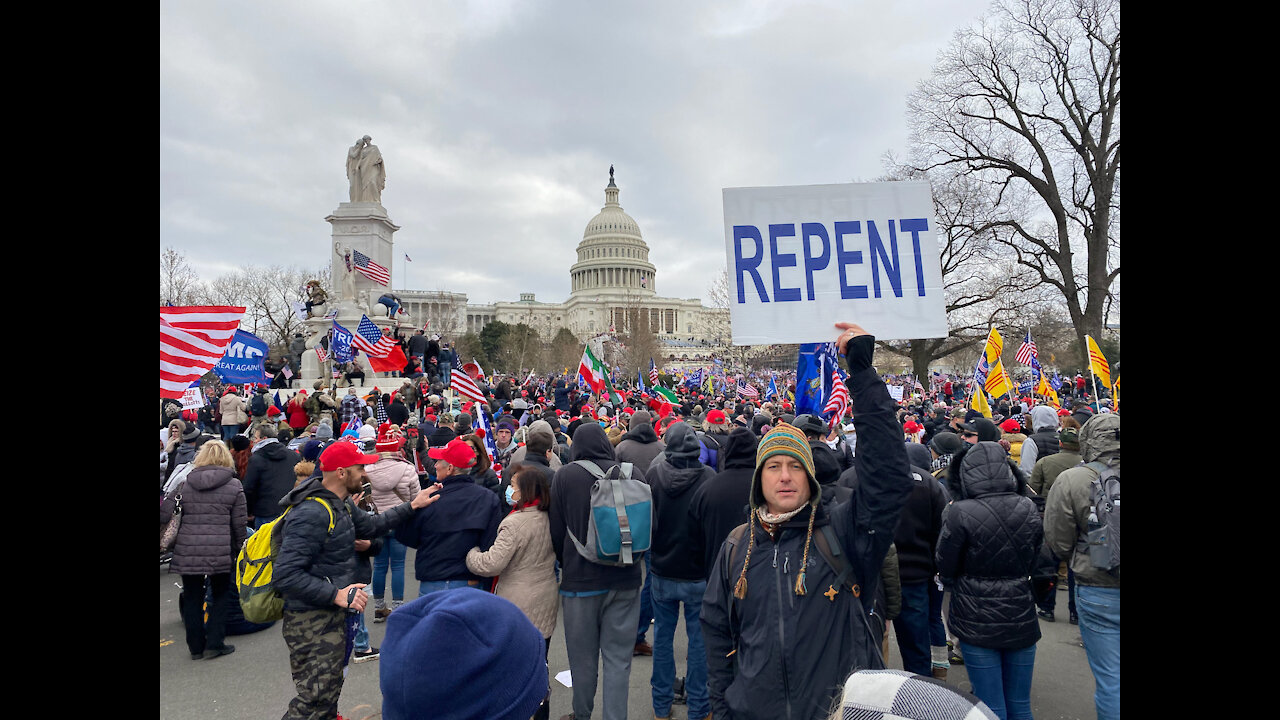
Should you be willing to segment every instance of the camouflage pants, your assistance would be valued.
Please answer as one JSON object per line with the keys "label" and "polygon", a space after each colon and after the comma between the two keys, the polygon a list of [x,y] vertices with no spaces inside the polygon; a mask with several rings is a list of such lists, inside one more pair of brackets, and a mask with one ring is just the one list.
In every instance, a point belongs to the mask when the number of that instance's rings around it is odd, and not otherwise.
{"label": "camouflage pants", "polygon": [[345,613],[342,609],[324,610],[292,611],[286,608],[283,615],[282,635],[289,649],[291,670],[297,694],[290,702],[282,720],[331,720],[338,716],[338,702],[343,684],[342,666],[345,652]]}

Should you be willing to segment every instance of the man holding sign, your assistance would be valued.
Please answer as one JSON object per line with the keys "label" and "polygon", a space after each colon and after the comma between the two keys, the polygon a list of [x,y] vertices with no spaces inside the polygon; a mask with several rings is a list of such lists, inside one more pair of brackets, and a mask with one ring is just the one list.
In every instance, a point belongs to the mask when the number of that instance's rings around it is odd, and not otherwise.
{"label": "man holding sign", "polygon": [[887,388],[871,365],[875,338],[854,323],[838,323],[837,347],[848,366],[847,386],[854,405],[854,422],[859,440],[855,463],[860,481],[849,502],[823,505],[811,450],[801,431],[781,421],[760,440],[750,495],[750,522],[731,531],[710,570],[701,616],[708,661],[708,689],[714,718],[826,719],[849,674],[860,668],[884,668],[880,650],[885,621],[871,612],[881,567],[901,511],[913,486],[901,432]]}

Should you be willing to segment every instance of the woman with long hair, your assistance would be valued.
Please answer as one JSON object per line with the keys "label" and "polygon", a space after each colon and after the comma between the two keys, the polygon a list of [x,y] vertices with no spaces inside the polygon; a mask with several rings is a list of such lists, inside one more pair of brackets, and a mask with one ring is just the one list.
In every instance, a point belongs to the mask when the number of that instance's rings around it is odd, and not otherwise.
{"label": "woman with long hair", "polygon": [[469,471],[476,484],[499,493],[500,480],[493,468],[491,459],[481,435],[476,433],[468,433],[461,436],[461,439],[468,443],[476,453],[476,464]]}
{"label": "woman with long hair", "polygon": [[[161,504],[160,521],[162,530],[169,521],[179,496],[183,512],[168,572],[182,575],[183,591],[181,613],[186,631],[186,640],[193,660],[214,658],[231,653],[236,648],[224,642],[231,587],[231,574],[237,555],[246,536],[247,506],[241,482],[236,478],[231,453],[222,442],[207,442],[201,447],[192,463],[193,468],[184,481],[170,491]],[[207,581],[212,588],[212,598],[208,610],[208,624],[203,620]]]}
{"label": "woman with long hair", "polygon": [[[514,510],[500,523],[494,543],[489,550],[483,552],[477,547],[470,550],[466,558],[467,568],[477,575],[488,577],[499,576],[494,593],[518,606],[543,635],[548,653],[551,636],[555,630],[558,607],[558,583],[554,572],[555,558],[549,523],[550,490],[546,475],[534,465],[520,465],[507,488],[508,501]],[[534,716],[535,720],[544,720],[549,717],[549,689],[548,695]]]}

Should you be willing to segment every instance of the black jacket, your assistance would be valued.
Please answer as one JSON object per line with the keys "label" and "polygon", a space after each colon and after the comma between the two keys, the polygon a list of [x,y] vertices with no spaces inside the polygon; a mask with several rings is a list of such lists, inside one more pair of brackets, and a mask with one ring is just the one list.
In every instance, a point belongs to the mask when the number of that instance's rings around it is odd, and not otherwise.
{"label": "black jacket", "polygon": [[[596,422],[580,425],[574,433],[570,463],[563,466],[555,473],[549,512],[550,529],[555,553],[562,566],[561,592],[574,592],[604,590],[639,590],[641,583],[641,562],[625,567],[608,566],[591,562],[582,556],[567,535],[569,530],[584,543],[587,536],[591,490],[596,478],[587,470],[571,462],[579,460],[592,460],[607,474],[617,464],[613,447],[603,429]],[[632,469],[632,477],[646,482],[645,470],[637,466]]]}
{"label": "black jacket", "polygon": [[873,338],[863,336],[850,343],[858,359],[847,381],[854,404],[859,447],[855,459],[862,481],[849,502],[832,506],[818,505],[814,534],[829,523],[849,561],[860,589],[859,600],[849,588],[825,595],[837,579],[815,544],[808,552],[805,596],[794,593],[806,541],[810,505],[780,527],[776,541],[756,523],[755,542],[746,574],[746,598],[732,597],[746,552],[727,553],[723,545],[708,583],[701,615],[708,660],[708,685],[713,717],[825,720],[850,673],[861,668],[883,668],[879,649],[884,620],[868,616],[897,518],[911,488],[901,433],[886,386],[870,365]]}
{"label": "black jacket", "polygon": [[[912,490],[902,511],[894,535],[898,561],[899,578],[902,585],[930,581],[936,572],[935,551],[941,528],[941,515],[949,500],[948,493],[941,483],[926,469],[913,464],[909,468],[912,478]],[[857,469],[850,469],[841,476],[840,484],[850,488],[857,487]]]}
{"label": "black jacket", "polygon": [[479,484],[470,475],[459,474],[443,479],[438,501],[416,513],[412,521],[402,524],[396,531],[396,539],[403,544],[417,549],[415,556],[415,578],[420,581],[484,580],[468,570],[465,561],[468,550],[478,546],[483,552],[492,546],[503,515],[502,506],[495,493]]}
{"label": "black jacket", "polygon": [[273,519],[284,511],[280,504],[281,499],[295,486],[294,466],[302,459],[300,455],[278,442],[272,442],[250,456],[247,466],[243,484],[249,515],[257,519]]}
{"label": "black jacket", "polygon": [[709,577],[715,565],[715,559],[725,539],[734,528],[748,521],[749,499],[758,438],[747,428],[735,428],[728,436],[718,435],[724,440],[720,452],[725,468],[694,491],[689,510],[692,532],[689,538],[688,554],[701,556],[703,560],[704,576]]}
{"label": "black jacket", "polygon": [[706,575],[702,555],[689,549],[690,536],[699,530],[690,519],[690,509],[695,491],[714,476],[712,469],[698,461],[699,445],[693,430],[687,423],[673,423],[667,433],[667,450],[646,472],[652,489],[653,517],[651,556],[651,571],[664,579],[695,581],[703,581]]}
{"label": "black jacket", "polygon": [[937,568],[943,584],[953,592],[948,625],[959,639],[977,646],[996,649],[1022,649],[1035,643],[1041,637],[1030,578],[1043,538],[1042,520],[1034,502],[1024,495],[1026,484],[1021,474],[998,443],[988,441],[964,448],[951,462],[948,482],[953,500],[944,513],[936,555]]}
{"label": "black jacket", "polygon": [[[373,516],[355,507],[348,499],[343,501],[323,486],[320,477],[314,477],[301,483],[279,501],[283,509],[294,506],[277,524],[272,540],[279,543],[273,571],[272,584],[285,598],[287,607],[294,610],[339,609],[333,603],[338,590],[356,581],[357,565],[354,542],[357,538],[373,540],[414,514],[414,510],[407,502]],[[328,531],[330,515],[319,502],[307,500],[311,496],[322,498],[334,512],[334,530]]]}

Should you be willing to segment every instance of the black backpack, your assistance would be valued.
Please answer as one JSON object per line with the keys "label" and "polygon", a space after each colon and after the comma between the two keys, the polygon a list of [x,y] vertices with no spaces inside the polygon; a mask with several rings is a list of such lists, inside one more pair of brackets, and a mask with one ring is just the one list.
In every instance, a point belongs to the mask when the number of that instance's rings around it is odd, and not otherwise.
{"label": "black backpack", "polygon": [[265,394],[257,393],[251,401],[250,406],[250,411],[253,416],[265,416],[267,412]]}

